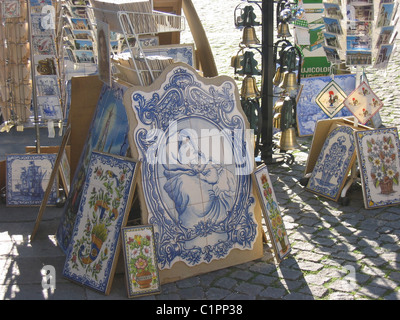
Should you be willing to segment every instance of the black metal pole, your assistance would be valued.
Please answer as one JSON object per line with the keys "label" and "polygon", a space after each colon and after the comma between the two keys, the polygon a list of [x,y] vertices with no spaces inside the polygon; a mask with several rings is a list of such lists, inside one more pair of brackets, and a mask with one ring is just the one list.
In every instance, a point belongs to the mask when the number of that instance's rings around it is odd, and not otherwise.
{"label": "black metal pole", "polygon": [[274,72],[275,74],[273,59],[273,50],[274,14],[274,0],[263,0],[262,3],[262,81],[261,114],[262,118],[261,137],[261,160],[268,165],[274,162],[273,157],[273,81]]}

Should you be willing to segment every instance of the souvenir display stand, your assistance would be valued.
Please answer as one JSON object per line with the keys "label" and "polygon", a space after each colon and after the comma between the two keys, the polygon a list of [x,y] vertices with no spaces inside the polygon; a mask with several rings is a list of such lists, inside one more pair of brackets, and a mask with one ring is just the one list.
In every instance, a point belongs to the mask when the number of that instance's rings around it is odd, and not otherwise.
{"label": "souvenir display stand", "polygon": [[[300,50],[287,39],[292,36],[289,31],[289,24],[296,20],[301,13],[300,7],[294,1],[282,0],[276,2],[262,1],[252,1],[248,0],[240,3],[235,9],[235,26],[243,31],[242,41],[239,45],[240,49],[232,59],[231,66],[235,68],[235,74],[243,77],[241,92],[242,106],[256,135],[256,157],[267,164],[275,164],[283,162],[294,163],[294,155],[286,152],[298,148],[294,126],[296,119],[296,98],[301,91],[300,77],[302,62]],[[280,138],[279,144],[273,141],[274,135],[279,132]],[[261,69],[257,68],[257,55],[261,57]],[[261,41],[257,36],[257,27],[261,27]],[[261,89],[258,89],[257,76],[261,76]],[[278,41],[274,43],[274,30],[277,30]],[[272,64],[276,68],[270,68]],[[278,150],[277,154],[273,153]]]}
{"label": "souvenir display stand", "polygon": [[[366,152],[370,150],[362,147],[358,138],[363,136],[368,130],[372,136],[381,124],[379,120],[379,111],[384,105],[370,88],[366,75],[365,68],[370,66],[376,69],[385,69],[393,50],[396,34],[394,30],[398,19],[396,15],[397,1],[355,1],[350,0],[345,4],[339,2],[323,0],[324,12],[322,17],[325,27],[324,37],[326,42],[323,47],[329,61],[334,65],[346,65],[356,70],[356,78],[355,89],[346,95],[335,81],[335,77],[326,85],[315,99],[317,104],[326,112],[332,112],[331,117],[341,108],[349,110],[353,116],[339,119],[319,120],[315,128],[312,144],[304,176],[300,183],[310,191],[347,205],[350,201],[346,195],[353,182],[361,182],[363,190],[368,187],[365,182],[368,169],[372,170],[362,162],[364,156],[361,151]],[[382,201],[370,200],[371,196],[375,194],[376,190],[369,189],[364,194],[364,202],[366,208],[382,205]],[[353,129],[344,134],[345,130],[333,132],[337,126],[349,126]],[[331,162],[339,162],[342,167],[335,167]],[[391,164],[397,160],[393,159],[384,161]],[[377,188],[379,181],[375,179]],[[369,173],[374,177],[375,173]]]}
{"label": "souvenir display stand", "polygon": [[[27,147],[26,153],[41,153],[39,127],[48,125],[49,137],[54,137],[57,125],[62,136],[62,121],[64,117],[62,100],[60,94],[60,82],[58,66],[58,58],[56,30],[56,22],[60,7],[58,1],[11,0],[1,2],[0,53],[0,108],[4,122],[0,127],[0,132],[8,132],[13,128],[18,131],[22,131],[26,128],[34,127],[35,140],[36,144],[34,149]],[[6,183],[6,163],[2,161],[0,165],[1,179],[0,184],[2,193]],[[44,153],[50,153],[48,148],[44,147]]]}
{"label": "souvenir display stand", "polygon": [[5,28],[2,28],[1,37],[1,64],[5,69],[1,72],[7,85],[1,80],[1,108],[5,122],[2,126],[1,131],[9,131],[14,125],[18,131],[22,131],[26,127],[34,126],[36,130],[36,152],[40,153],[40,143],[39,126],[47,125],[49,129],[49,137],[54,137],[54,126],[58,123],[61,136],[62,129],[61,122],[64,118],[62,100],[60,94],[60,85],[58,65],[58,52],[56,48],[56,17],[59,6],[57,2],[47,1],[16,0],[2,2],[2,19],[6,19]]}

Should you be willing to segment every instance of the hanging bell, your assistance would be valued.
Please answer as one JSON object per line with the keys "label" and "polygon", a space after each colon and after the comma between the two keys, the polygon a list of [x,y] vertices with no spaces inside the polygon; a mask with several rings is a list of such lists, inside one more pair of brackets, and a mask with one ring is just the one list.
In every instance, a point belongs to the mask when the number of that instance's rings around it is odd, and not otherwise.
{"label": "hanging bell", "polygon": [[256,34],[254,27],[250,26],[246,26],[243,31],[242,42],[240,43],[246,46],[257,44],[260,44],[260,42],[257,37]]}
{"label": "hanging bell", "polygon": [[279,129],[281,125],[281,115],[282,114],[278,113],[274,115],[273,118],[273,126],[275,129]]}
{"label": "hanging bell", "polygon": [[260,92],[257,87],[256,83],[256,79],[254,77],[247,75],[244,79],[242,83],[241,94],[241,98],[246,99],[252,99],[260,97]]}
{"label": "hanging bell", "polygon": [[289,26],[287,22],[281,21],[278,25],[278,30],[277,37],[279,38],[283,37],[281,38],[291,37],[291,34],[289,30]]}
{"label": "hanging bell", "polygon": [[298,89],[297,76],[295,72],[291,72],[287,71],[283,73],[283,75],[281,83],[280,82],[279,87],[285,91],[290,93],[292,90],[296,90]]}
{"label": "hanging bell", "polygon": [[273,112],[276,113],[280,113],[282,109],[284,103],[284,99],[280,98],[282,99],[278,99],[275,103],[274,107],[273,108]]}
{"label": "hanging bell", "polygon": [[283,75],[281,71],[281,67],[278,67],[275,73],[273,80],[273,84],[274,86],[278,86],[281,82],[283,80],[282,77]]}
{"label": "hanging bell", "polygon": [[298,143],[297,142],[295,128],[291,127],[280,133],[282,134],[281,135],[279,144],[280,150],[284,150],[282,151],[297,149],[300,147]]}
{"label": "hanging bell", "polygon": [[232,56],[231,61],[231,67],[235,68],[235,70],[241,69],[242,68],[241,63],[241,62],[243,59],[243,55],[234,55],[236,56]]}
{"label": "hanging bell", "polygon": [[281,129],[281,112],[284,102],[284,100],[282,99],[278,99],[275,103],[273,110],[274,115],[273,118],[273,124],[274,128],[279,129]]}

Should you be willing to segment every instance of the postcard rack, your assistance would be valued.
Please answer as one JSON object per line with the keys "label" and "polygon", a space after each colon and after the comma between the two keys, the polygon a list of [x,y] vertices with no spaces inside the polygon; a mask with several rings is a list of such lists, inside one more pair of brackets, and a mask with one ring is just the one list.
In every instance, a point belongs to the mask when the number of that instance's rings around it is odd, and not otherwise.
{"label": "postcard rack", "polygon": [[[153,70],[147,60],[139,40],[138,39],[140,35],[153,35],[161,33],[174,32],[179,32],[185,30],[185,18],[182,16],[153,10],[150,12],[143,12],[120,10],[119,6],[117,11],[94,6],[92,7],[96,18],[108,24],[111,31],[121,34],[127,46],[128,53],[130,57],[132,69],[130,70],[136,73],[138,81],[141,86],[149,84],[146,78],[151,78],[151,81],[154,81],[154,75]],[[139,64],[137,62],[139,58],[143,62]]]}
{"label": "postcard rack", "polygon": [[[184,17],[166,13],[154,11],[151,14],[145,13],[118,11],[118,17],[122,32],[128,47],[134,67],[134,70],[137,74],[141,85],[144,86],[144,72],[147,71],[150,75],[152,81],[154,81],[154,73],[148,62],[141,46],[140,41],[136,41],[135,46],[137,50],[129,44],[128,38],[133,38],[138,39],[138,36],[148,34],[155,34],[169,32],[175,32],[184,31],[185,23]],[[136,62],[137,57],[143,59],[145,65],[148,70],[143,70],[139,68]]]}

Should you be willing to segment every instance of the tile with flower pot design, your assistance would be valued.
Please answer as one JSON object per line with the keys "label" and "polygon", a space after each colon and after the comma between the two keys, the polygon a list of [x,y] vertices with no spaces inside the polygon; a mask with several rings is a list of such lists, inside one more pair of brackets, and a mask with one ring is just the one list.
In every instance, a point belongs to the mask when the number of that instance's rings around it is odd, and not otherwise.
{"label": "tile with flower pot design", "polygon": [[372,209],[380,207],[395,205],[400,204],[400,187],[399,183],[400,167],[399,151],[400,145],[397,128],[384,128],[365,131],[360,131],[355,133],[358,159],[360,170],[364,200],[365,209]]}
{"label": "tile with flower pot design", "polygon": [[283,220],[280,211],[270,178],[266,164],[258,166],[252,175],[254,183],[256,187],[264,218],[273,247],[277,261],[279,262],[290,253],[291,247]]}
{"label": "tile with flower pot design", "polygon": [[105,294],[109,294],[120,248],[120,231],[126,224],[133,197],[138,164],[131,159],[93,151],[91,155],[87,174],[72,236],[63,270],[63,276],[70,280],[81,284]]}
{"label": "tile with flower pot design", "polygon": [[356,159],[354,136],[354,128],[350,126],[334,124],[332,130],[327,137],[320,152],[310,178],[306,187],[307,190],[325,197],[332,200],[337,201],[343,188],[349,173]]}
{"label": "tile with flower pot design", "polygon": [[122,246],[124,254],[126,282],[128,297],[131,298],[145,295],[156,294],[161,292],[156,256],[154,240],[153,225],[141,225],[139,226],[131,226],[122,228]]}

